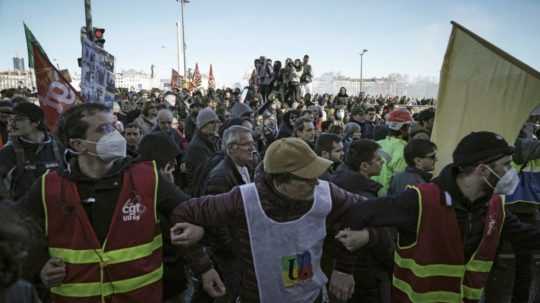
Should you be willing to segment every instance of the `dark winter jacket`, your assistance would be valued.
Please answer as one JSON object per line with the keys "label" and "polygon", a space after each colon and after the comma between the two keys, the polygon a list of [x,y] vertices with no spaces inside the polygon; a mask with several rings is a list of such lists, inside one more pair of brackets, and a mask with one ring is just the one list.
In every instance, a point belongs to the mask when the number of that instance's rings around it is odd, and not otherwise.
{"label": "dark winter jacket", "polygon": [[432,174],[420,170],[414,167],[408,166],[405,171],[395,174],[392,178],[389,186],[388,195],[397,194],[407,189],[407,186],[425,183],[429,182],[432,178]]}
{"label": "dark winter jacket", "polygon": [[49,169],[60,169],[63,165],[63,148],[55,140],[52,136],[45,134],[45,140],[40,143],[35,143],[29,142],[20,137],[12,138],[13,141],[4,146],[0,151],[0,178],[10,177],[10,185],[11,199],[17,200],[27,193],[34,182],[44,173]]}
{"label": "dark winter jacket", "polygon": [[204,184],[204,180],[208,172],[208,162],[213,156],[217,149],[215,143],[211,141],[212,140],[198,130],[188,146],[185,157],[187,179],[189,182],[188,186],[189,190],[192,195],[199,195],[202,191]]}
{"label": "dark winter jacket", "polygon": [[[377,245],[366,248],[362,248],[355,252],[357,257],[356,269],[354,273],[355,281],[355,292],[351,302],[389,302],[389,293],[384,294],[386,289],[390,287],[390,275],[393,269],[394,238],[392,230],[388,228],[378,228],[377,232],[379,236]],[[367,198],[375,198],[382,185],[349,168],[348,166],[342,165],[329,180],[338,186],[351,192]]]}
{"label": "dark winter jacket", "polygon": [[[172,217],[172,222],[189,222],[203,226],[228,226],[235,230],[239,244],[238,253],[242,260],[242,264],[240,298],[243,303],[250,303],[259,302],[257,282],[253,264],[253,259],[250,246],[250,240],[240,188],[236,187],[230,192],[214,196],[206,196],[190,200],[176,208]],[[266,175],[260,166],[256,171],[255,181],[263,210],[271,219],[280,222],[296,220],[308,212],[312,207],[314,201],[293,201],[278,193],[274,188],[270,176]],[[349,208],[362,197],[349,193],[330,183],[330,188],[332,199],[332,208],[326,220],[328,237],[333,237],[342,227],[341,223]],[[345,249],[342,245],[335,242],[336,248],[336,264],[335,269],[346,273],[352,273],[355,257]]]}
{"label": "dark winter jacket", "polygon": [[[371,200],[354,205],[348,215],[348,222],[352,229],[360,229],[375,226],[386,226],[398,228],[400,246],[408,246],[416,241],[419,209],[419,198],[416,190],[409,189],[399,194]],[[432,182],[441,188],[441,200],[449,203],[448,207],[454,209],[464,244],[464,257],[469,260],[478,247],[483,235],[485,217],[491,196],[487,195],[471,202],[461,191],[456,182],[457,168],[449,164]],[[523,250],[529,250],[540,249],[540,228],[523,223],[513,214],[507,211],[502,232],[502,238],[508,240],[514,247]],[[450,195],[452,201],[446,201],[446,192]],[[377,241],[376,237],[370,239],[371,246],[373,241]]]}

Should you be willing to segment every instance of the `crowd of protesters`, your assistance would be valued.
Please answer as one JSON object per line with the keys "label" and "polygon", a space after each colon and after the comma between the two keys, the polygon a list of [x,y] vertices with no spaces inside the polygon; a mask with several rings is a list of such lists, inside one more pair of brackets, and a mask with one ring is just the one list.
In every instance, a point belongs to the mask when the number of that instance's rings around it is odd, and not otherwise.
{"label": "crowd of protesters", "polygon": [[[249,87],[238,89],[119,91],[112,109],[97,103],[80,104],[63,113],[54,134],[45,128],[43,111],[32,102],[33,98],[10,90],[0,102],[0,193],[3,198],[0,255],[0,302],[214,302],[438,302],[438,299],[423,299],[411,288],[421,284],[425,292],[446,293],[445,302],[477,301],[487,296],[488,278],[474,279],[458,271],[439,281],[428,281],[428,269],[417,268],[403,260],[445,264],[445,257],[464,266],[467,260],[484,257],[483,262],[493,261],[498,242],[483,234],[487,214],[501,220],[491,222],[518,254],[513,302],[528,302],[533,283],[531,250],[540,248],[540,230],[535,206],[529,207],[518,216],[532,225],[522,224],[514,215],[498,213],[496,194],[506,194],[503,180],[516,188],[516,179],[511,177],[511,158],[522,169],[540,160],[538,116],[531,116],[513,147],[494,132],[473,132],[457,144],[452,163],[437,177],[432,176],[437,159],[437,146],[430,140],[435,118],[434,100],[389,96],[349,95],[344,87],[336,95],[312,93],[313,72],[307,54],[302,59],[286,59],[284,64],[265,57],[256,58]],[[421,224],[437,224],[438,215],[452,221],[449,233],[456,241],[451,248],[462,260],[445,250],[440,258],[409,252],[412,247],[440,252],[430,240],[447,229],[446,221],[438,227],[420,228]],[[423,205],[429,199],[444,199],[457,219],[448,219],[444,210]],[[459,290],[462,284],[471,289],[472,295]]]}

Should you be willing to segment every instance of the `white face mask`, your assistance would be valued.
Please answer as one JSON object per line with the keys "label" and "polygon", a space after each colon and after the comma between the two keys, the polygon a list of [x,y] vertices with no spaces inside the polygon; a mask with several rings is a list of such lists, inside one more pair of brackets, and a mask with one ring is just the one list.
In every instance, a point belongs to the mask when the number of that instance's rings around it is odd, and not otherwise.
{"label": "white face mask", "polygon": [[90,153],[90,154],[98,157],[106,162],[111,162],[115,160],[121,159],[126,157],[127,144],[125,138],[116,130],[115,130],[101,137],[97,142],[93,141],[85,140],[84,141],[96,144],[96,150],[97,154]]}
{"label": "white face mask", "polygon": [[499,194],[508,195],[514,193],[519,184],[520,180],[519,176],[516,170],[512,168],[507,171],[501,178],[487,165],[488,169],[499,179],[494,188],[488,181],[485,177],[484,179],[489,186],[493,188],[495,194]]}

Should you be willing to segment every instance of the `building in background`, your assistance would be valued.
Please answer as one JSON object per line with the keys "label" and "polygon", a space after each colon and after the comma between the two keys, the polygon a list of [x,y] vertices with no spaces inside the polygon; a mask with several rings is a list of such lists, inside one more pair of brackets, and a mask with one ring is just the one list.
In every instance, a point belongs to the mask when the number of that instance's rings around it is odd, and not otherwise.
{"label": "building in background", "polygon": [[0,71],[0,90],[12,88],[27,88],[33,91],[35,86],[34,76],[32,70],[21,71],[19,70],[9,70],[7,71]]}
{"label": "building in background", "polygon": [[131,91],[150,90],[153,88],[161,88],[161,81],[156,77],[152,77],[152,75],[141,71],[137,71],[133,69],[129,69],[115,74],[115,83],[117,88],[126,88]]}
{"label": "building in background", "polygon": [[13,69],[16,71],[25,71],[25,65],[24,58],[22,57],[13,57]]}
{"label": "building in background", "polygon": [[[438,84],[436,78],[422,77],[411,79],[408,76],[399,74],[391,74],[386,77],[376,78],[365,78],[362,82],[362,90],[366,95],[401,96],[406,96],[418,98],[431,98],[436,97],[438,89]],[[340,74],[330,73],[326,73],[314,79],[313,84],[314,92],[320,94],[324,93],[337,94],[341,87],[345,87],[349,96],[358,96],[360,93],[360,79],[347,77]]]}

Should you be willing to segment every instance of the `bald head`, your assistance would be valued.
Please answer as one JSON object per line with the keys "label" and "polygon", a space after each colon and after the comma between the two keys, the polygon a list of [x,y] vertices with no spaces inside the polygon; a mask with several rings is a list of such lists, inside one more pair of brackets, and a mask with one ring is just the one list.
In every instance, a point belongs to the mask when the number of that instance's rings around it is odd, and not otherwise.
{"label": "bald head", "polygon": [[163,109],[158,112],[157,117],[157,122],[161,131],[165,131],[171,128],[172,127],[173,119],[173,115],[171,111],[166,109]]}

